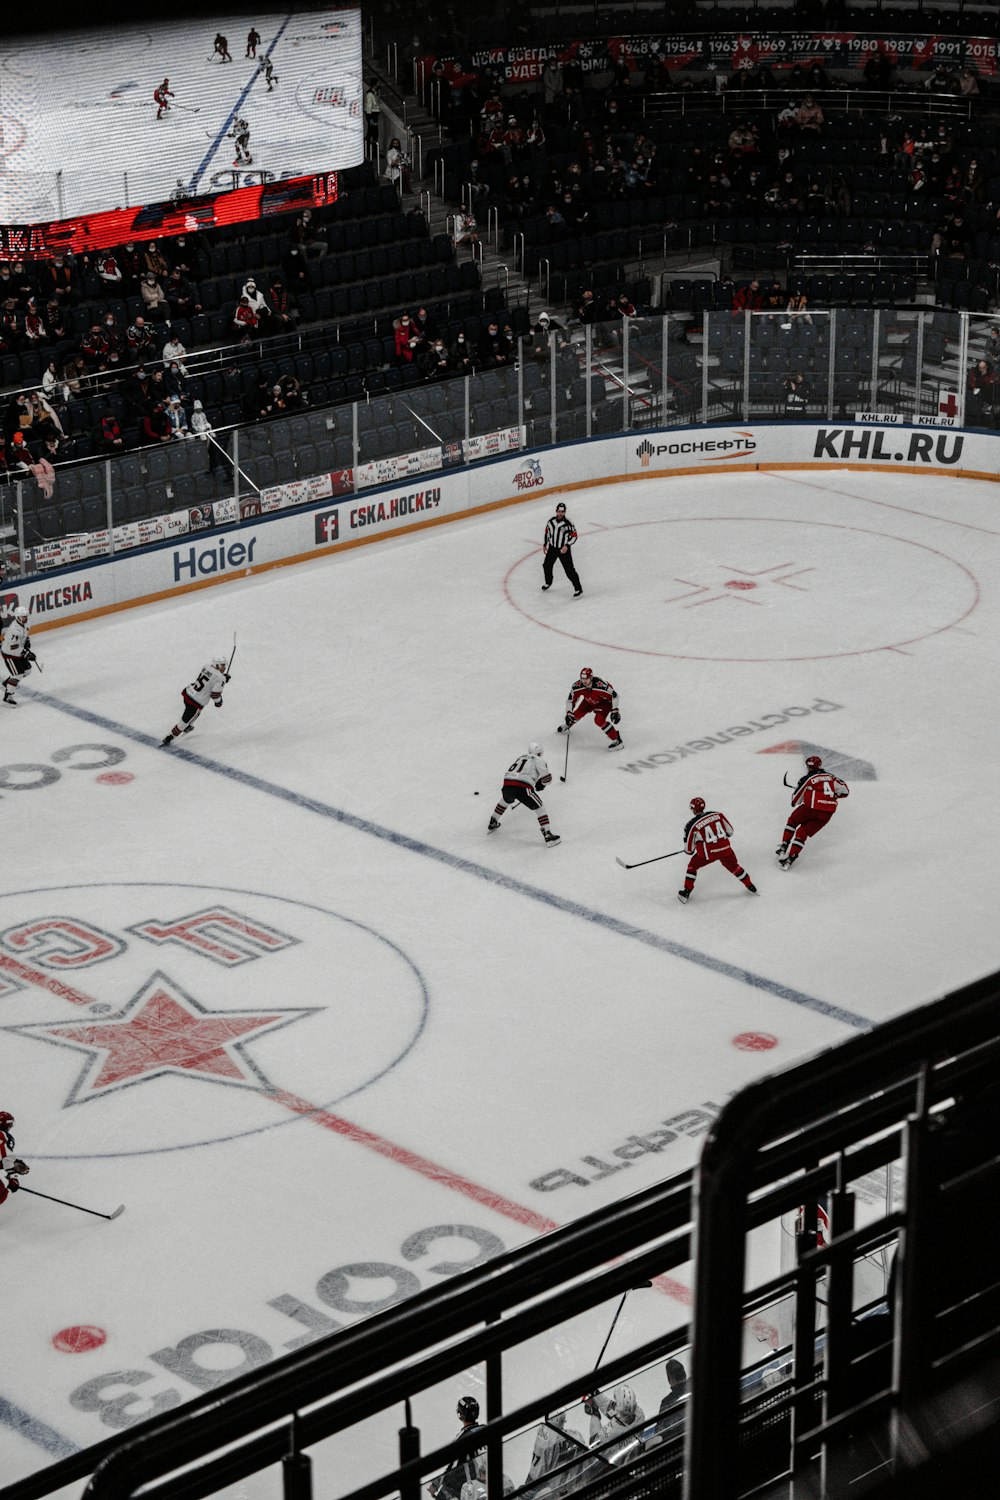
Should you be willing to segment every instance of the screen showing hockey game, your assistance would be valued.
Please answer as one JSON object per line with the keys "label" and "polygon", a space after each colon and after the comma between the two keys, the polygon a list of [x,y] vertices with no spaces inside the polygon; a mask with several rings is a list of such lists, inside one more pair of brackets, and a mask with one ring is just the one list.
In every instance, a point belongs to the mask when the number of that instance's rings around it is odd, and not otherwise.
{"label": "screen showing hockey game", "polygon": [[264,185],[290,177],[345,168],[363,160],[361,17],[358,9],[210,16],[202,26],[190,20],[23,36],[0,43],[0,223],[26,224]]}

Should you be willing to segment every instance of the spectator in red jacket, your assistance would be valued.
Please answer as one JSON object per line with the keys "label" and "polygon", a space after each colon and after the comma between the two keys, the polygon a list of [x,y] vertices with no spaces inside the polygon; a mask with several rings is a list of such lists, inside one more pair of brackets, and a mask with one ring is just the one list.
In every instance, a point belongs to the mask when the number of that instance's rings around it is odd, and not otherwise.
{"label": "spectator in red jacket", "polygon": [[119,422],[116,416],[109,409],[101,417],[100,429],[101,443],[103,450],[107,453],[112,453],[122,450],[124,446],[124,441]]}
{"label": "spectator in red jacket", "polygon": [[413,359],[413,349],[418,336],[408,314],[404,312],[398,321],[394,321],[394,351],[396,360],[409,364]]}
{"label": "spectator in red jacket", "polygon": [[163,442],[171,443],[173,435],[171,425],[167,417],[163,403],[157,402],[151,413],[144,416],[140,424],[140,443],[151,446]]}
{"label": "spectator in red jacket", "polygon": [[259,318],[248,297],[242,296],[235,311],[233,319],[233,325],[237,333],[241,335],[244,342],[249,342],[251,338],[257,334],[259,327]]}
{"label": "spectator in red jacket", "polygon": [[764,297],[759,282],[755,279],[746,286],[740,288],[734,295],[732,309],[734,315],[741,313],[745,310],[758,311],[762,309]]}

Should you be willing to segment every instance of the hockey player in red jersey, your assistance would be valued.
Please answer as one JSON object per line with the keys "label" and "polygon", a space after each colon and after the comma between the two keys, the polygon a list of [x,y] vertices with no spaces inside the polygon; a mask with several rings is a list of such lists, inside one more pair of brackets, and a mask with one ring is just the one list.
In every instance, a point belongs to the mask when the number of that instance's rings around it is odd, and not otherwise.
{"label": "hockey player in red jersey", "polygon": [[752,895],[758,892],[749,875],[740,863],[730,843],[733,828],[726,817],[718,811],[706,811],[705,800],[696,796],[690,804],[693,815],[684,828],[685,849],[691,855],[682,888],[678,892],[678,898],[683,904],[688,901],[693,891],[698,871],[713,862],[719,862],[737,878]]}
{"label": "hockey player in red jersey", "polygon": [[10,1194],[20,1188],[19,1175],[26,1175],[30,1169],[24,1161],[13,1156],[14,1138],[11,1131],[14,1121],[13,1115],[7,1111],[0,1110],[0,1207],[4,1203]]}
{"label": "hockey player in red jersey", "polygon": [[174,93],[169,88],[169,78],[165,78],[162,83],[154,89],[153,98],[158,107],[156,119],[160,119],[165,111],[169,111],[170,107],[168,100],[174,97]]}
{"label": "hockey player in red jersey", "polygon": [[596,726],[604,731],[610,742],[607,749],[618,750],[624,746],[618,727],[620,717],[617,692],[608,681],[595,676],[591,668],[583,667],[568,696],[564,724],[558,727],[559,734],[568,731],[588,714],[593,712]]}
{"label": "hockey player in red jersey", "polygon": [[552,846],[560,843],[560,837],[551,830],[548,817],[539,795],[541,788],[552,782],[552,775],[543,757],[544,753],[540,743],[531,742],[527,753],[518,757],[508,769],[504,777],[500,798],[489,821],[487,832],[491,833],[500,828],[500,821],[508,807],[518,802],[537,814],[539,826],[546,844]]}
{"label": "hockey player in red jersey", "polygon": [[785,870],[789,870],[799,856],[806,840],[814,836],[829,822],[836,810],[838,801],[849,796],[849,788],[842,779],[823,769],[821,757],[813,755],[806,758],[806,771],[798,780],[792,796],[792,807],[782,835],[782,841],[776,850],[779,866]]}

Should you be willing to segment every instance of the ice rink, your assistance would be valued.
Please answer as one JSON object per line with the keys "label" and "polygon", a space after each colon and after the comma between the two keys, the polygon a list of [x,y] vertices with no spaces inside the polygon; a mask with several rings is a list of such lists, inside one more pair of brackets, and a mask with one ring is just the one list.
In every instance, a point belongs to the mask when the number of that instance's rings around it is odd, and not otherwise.
{"label": "ice rink", "polygon": [[[0,896],[0,1105],[16,1113],[17,1149],[33,1166],[27,1186],[123,1216],[109,1223],[22,1194],[0,1208],[0,1249],[8,1291],[0,1397],[0,1477],[9,1482],[237,1372],[691,1164],[713,1113],[746,1082],[998,967],[1000,938],[992,926],[998,828],[994,691],[1000,652],[1000,517],[995,486],[950,478],[842,472],[653,479],[569,493],[583,599],[561,578],[543,595],[539,546],[553,496],[35,637],[44,672],[3,715],[4,895]],[[619,868],[676,849],[695,794],[731,818],[736,850],[761,890],[754,899],[717,866],[702,873],[688,908],[675,900],[685,860]],[[813,750],[850,782],[851,796],[789,874],[774,862],[793,780]],[[562,845],[549,849],[522,808],[485,834],[505,768],[539,738],[555,777],[543,796]],[[620,691],[624,750],[613,755],[590,720],[574,731],[563,785],[565,694],[585,664]],[[180,711],[180,691],[206,661],[233,648],[238,646],[225,702],[169,751],[158,746]],[[619,1328],[651,1332],[685,1318],[684,1302],[653,1291],[631,1297]],[[481,1392],[482,1371],[418,1410],[427,1445],[453,1435],[455,1395]],[[574,1332],[592,1357],[608,1324],[600,1310]],[[338,1460],[338,1483],[364,1472],[360,1454]],[[256,1500],[279,1493],[277,1478],[239,1490]],[[539,1369],[565,1360],[572,1341],[539,1359]]]}
{"label": "ice rink", "polygon": [[[48,34],[42,47],[33,36],[6,42],[0,58],[0,222],[36,221],[165,201],[177,192],[202,194],[354,165],[363,157],[362,80],[360,10],[298,12],[293,8],[255,18],[260,40],[252,57],[247,55],[252,16],[214,14],[202,24],[151,21],[127,27],[65,32],[61,43]],[[248,122],[251,162],[237,164],[232,125],[239,116]],[[158,118],[152,92],[167,78],[172,95],[169,112]],[[231,62],[213,50],[217,33],[227,38]],[[270,91],[261,64],[267,58],[274,67]]]}

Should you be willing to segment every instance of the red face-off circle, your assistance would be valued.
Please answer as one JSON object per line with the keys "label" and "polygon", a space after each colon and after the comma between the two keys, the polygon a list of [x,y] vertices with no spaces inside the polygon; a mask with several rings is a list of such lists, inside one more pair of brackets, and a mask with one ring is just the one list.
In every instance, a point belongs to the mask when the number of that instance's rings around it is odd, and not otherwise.
{"label": "red face-off circle", "polygon": [[738,1049],[752,1052],[769,1050],[778,1045],[778,1039],[771,1034],[756,1032],[747,1032],[737,1035],[733,1040],[733,1045]]}
{"label": "red face-off circle", "polygon": [[94,1325],[72,1325],[61,1330],[51,1338],[53,1346],[58,1352],[73,1353],[89,1352],[102,1346],[106,1341],[107,1335],[104,1330]]}

